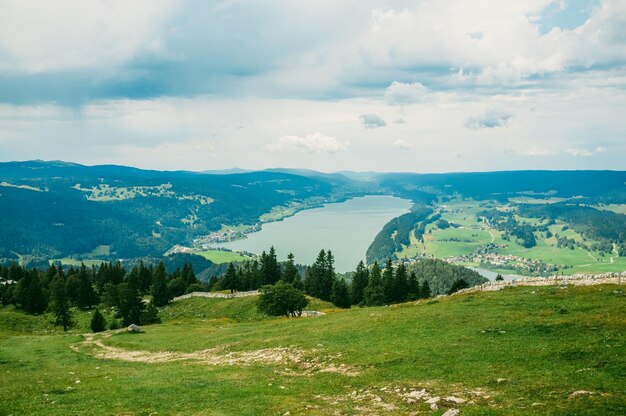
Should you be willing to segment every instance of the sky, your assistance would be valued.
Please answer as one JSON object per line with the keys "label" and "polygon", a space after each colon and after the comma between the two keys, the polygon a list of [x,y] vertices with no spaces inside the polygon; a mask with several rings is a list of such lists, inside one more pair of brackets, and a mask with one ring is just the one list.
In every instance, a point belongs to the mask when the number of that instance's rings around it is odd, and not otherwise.
{"label": "sky", "polygon": [[86,164],[118,164],[162,170],[262,169],[272,167],[326,170],[435,172],[534,169],[626,169],[626,0],[508,0],[386,0],[248,0],[201,1],[113,0],[0,0],[0,161],[41,159],[69,161]]}

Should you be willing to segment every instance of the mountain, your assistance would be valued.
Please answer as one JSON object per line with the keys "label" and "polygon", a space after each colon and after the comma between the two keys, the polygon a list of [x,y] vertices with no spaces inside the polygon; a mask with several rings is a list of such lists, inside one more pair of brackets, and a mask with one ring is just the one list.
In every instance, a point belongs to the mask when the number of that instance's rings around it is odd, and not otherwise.
{"label": "mountain", "polygon": [[389,194],[409,199],[417,204],[426,205],[457,195],[478,199],[505,199],[516,196],[557,196],[565,198],[582,197],[575,200],[575,204],[598,203],[622,203],[626,201],[626,171],[520,171],[434,174],[354,172],[326,173],[302,169],[272,169],[250,172],[237,169],[217,172],[160,171],[113,165],[87,166],[69,162],[36,160],[32,161],[0,163],[0,258],[15,258],[21,254],[47,259],[67,256],[82,257],[96,254],[109,259],[161,255],[175,244],[189,244],[193,238],[220,229],[223,225],[256,224],[261,216],[276,207],[287,207],[295,205],[301,209],[365,194]]}

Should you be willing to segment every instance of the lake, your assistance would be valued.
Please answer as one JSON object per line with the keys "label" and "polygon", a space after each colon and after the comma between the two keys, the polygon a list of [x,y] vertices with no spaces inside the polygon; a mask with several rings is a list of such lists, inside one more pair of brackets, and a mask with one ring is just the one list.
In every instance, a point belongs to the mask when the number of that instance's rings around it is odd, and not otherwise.
{"label": "lake", "polygon": [[258,254],[274,245],[279,260],[284,260],[291,251],[294,255],[296,263],[309,265],[313,263],[321,249],[331,249],[335,258],[335,267],[338,272],[353,271],[360,260],[365,261],[365,252],[383,226],[393,218],[408,212],[413,202],[408,200],[390,196],[366,196],[351,199],[345,202],[328,204],[322,207],[303,211],[281,221],[263,224],[261,231],[249,234],[247,239],[211,245],[215,247],[222,247],[237,251],[246,251]]}

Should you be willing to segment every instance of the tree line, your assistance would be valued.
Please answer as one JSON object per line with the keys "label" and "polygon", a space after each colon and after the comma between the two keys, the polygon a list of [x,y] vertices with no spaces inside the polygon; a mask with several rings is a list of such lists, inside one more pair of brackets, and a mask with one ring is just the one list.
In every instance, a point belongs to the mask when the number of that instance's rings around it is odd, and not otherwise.
{"label": "tree line", "polygon": [[[280,282],[288,284],[312,297],[331,302],[339,307],[348,308],[354,305],[371,306],[405,302],[428,297],[438,294],[448,293],[452,287],[462,288],[472,285],[482,283],[486,280],[476,272],[435,259],[426,259],[408,266],[401,262],[396,264],[389,258],[382,268],[376,261],[370,268],[360,261],[354,272],[342,276],[337,274],[334,267],[334,257],[331,250],[321,250],[314,263],[307,267],[296,265],[293,254],[289,254],[285,262],[278,262],[273,246],[267,253],[263,252],[259,259],[240,263],[230,263],[227,272],[220,278],[214,278],[209,285],[212,290],[246,291],[266,288]],[[430,285],[435,285],[433,290]]]}
{"label": "tree line", "polygon": [[[171,273],[166,272],[165,264],[161,262],[156,266],[147,266],[141,262],[128,270],[119,262],[115,263],[103,263],[98,267],[89,268],[85,266],[64,268],[53,264],[49,266],[47,270],[27,269],[15,263],[8,266],[0,266],[0,276],[4,282],[0,287],[0,302],[4,305],[11,304],[29,314],[38,315],[47,312],[53,313],[56,325],[62,326],[65,330],[74,325],[71,307],[86,310],[96,309],[93,314],[96,320],[103,318],[98,306],[109,307],[113,312],[114,319],[109,323],[110,327],[122,325],[154,323],[159,321],[157,307],[166,305],[174,297],[193,291],[209,289],[198,281],[191,265],[187,264]],[[150,297],[152,301],[144,302],[144,297]]]}

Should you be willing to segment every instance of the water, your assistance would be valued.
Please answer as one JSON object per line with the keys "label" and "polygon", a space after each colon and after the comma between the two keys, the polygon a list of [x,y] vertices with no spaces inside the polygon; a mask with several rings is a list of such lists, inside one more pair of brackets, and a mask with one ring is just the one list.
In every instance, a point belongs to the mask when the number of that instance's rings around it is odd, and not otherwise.
{"label": "water", "polygon": [[246,251],[258,254],[274,245],[279,260],[284,260],[290,251],[294,253],[296,263],[309,265],[313,263],[321,249],[332,250],[335,260],[335,267],[338,272],[345,272],[354,270],[360,260],[365,261],[366,250],[384,225],[393,218],[408,212],[412,201],[390,196],[365,196],[339,203],[327,204],[322,207],[303,211],[282,221],[264,224],[261,231],[249,234],[247,239],[212,245],[216,247],[223,247],[236,251]]}

